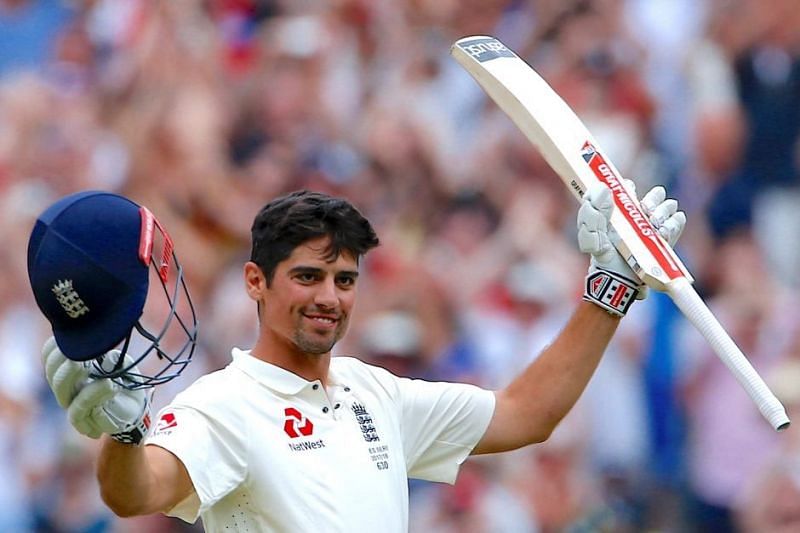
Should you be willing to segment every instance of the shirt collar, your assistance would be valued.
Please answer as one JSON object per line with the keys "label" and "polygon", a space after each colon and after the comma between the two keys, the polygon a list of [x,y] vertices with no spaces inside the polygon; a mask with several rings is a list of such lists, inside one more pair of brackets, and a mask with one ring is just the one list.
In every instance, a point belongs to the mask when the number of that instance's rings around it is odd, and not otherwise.
{"label": "shirt collar", "polygon": [[291,395],[298,394],[301,390],[318,382],[311,382],[287,370],[252,356],[249,350],[241,350],[233,347],[232,352],[233,361],[230,365],[237,368],[257,381],[282,394]]}

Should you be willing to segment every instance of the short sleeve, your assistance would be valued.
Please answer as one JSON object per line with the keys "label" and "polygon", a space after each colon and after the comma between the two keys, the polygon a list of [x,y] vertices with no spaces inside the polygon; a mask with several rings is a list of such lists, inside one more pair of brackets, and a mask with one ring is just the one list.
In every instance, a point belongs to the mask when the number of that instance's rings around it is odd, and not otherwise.
{"label": "short sleeve", "polygon": [[401,412],[402,436],[409,477],[451,483],[455,481],[460,465],[464,462],[485,432],[493,415],[495,403],[494,393],[472,385],[435,382],[397,378]]}
{"label": "short sleeve", "polygon": [[187,470],[196,493],[165,513],[193,524],[199,515],[240,485],[246,476],[247,454],[247,434],[243,431],[234,431],[227,425],[218,422],[191,407],[172,405],[163,409],[159,414],[153,429],[146,439],[145,444],[159,446],[169,451],[179,458]]}

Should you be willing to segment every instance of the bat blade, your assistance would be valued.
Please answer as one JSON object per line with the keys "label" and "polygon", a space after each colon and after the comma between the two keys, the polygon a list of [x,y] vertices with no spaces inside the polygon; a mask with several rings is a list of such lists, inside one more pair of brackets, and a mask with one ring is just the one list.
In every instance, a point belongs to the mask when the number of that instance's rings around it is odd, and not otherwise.
{"label": "bat blade", "polygon": [[452,55],[476,80],[486,92],[539,150],[543,157],[562,179],[576,198],[580,199],[592,183],[599,181],[605,183],[612,191],[616,207],[610,222],[621,239],[615,245],[637,274],[646,284],[659,290],[666,290],[666,285],[672,280],[683,277],[692,281],[691,275],[671,248],[654,230],[640,208],[635,195],[628,189],[619,173],[580,119],[544,80],[525,62],[498,40],[491,37],[478,36],[459,39],[451,49]]}
{"label": "bat blade", "polygon": [[635,194],[629,190],[618,171],[580,119],[538,73],[499,40],[486,36],[472,36],[460,39],[451,48],[452,55],[535,146],[577,199],[581,199],[589,187],[596,182],[602,182],[611,189],[616,207],[609,221],[620,238],[613,244],[640,278],[651,288],[667,292],[688,319],[704,336],[717,354],[752,398],[763,415],[775,429],[781,430],[788,426],[789,420],[783,407],[691,286],[692,276],[666,241],[659,236],[641,210]]}

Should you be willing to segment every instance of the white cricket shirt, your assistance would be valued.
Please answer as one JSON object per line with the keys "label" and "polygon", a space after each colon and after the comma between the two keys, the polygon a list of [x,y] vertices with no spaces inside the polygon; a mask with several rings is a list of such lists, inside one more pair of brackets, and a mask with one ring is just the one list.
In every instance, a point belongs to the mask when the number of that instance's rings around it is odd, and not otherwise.
{"label": "white cricket shirt", "polygon": [[226,368],[200,378],[161,411],[146,444],[165,448],[182,460],[194,484],[195,493],[167,513],[193,523],[200,515],[207,531],[354,532],[406,532],[408,528],[408,477],[454,483],[459,467],[483,435],[492,416],[495,402],[493,393],[471,385],[428,382],[397,377],[382,369],[348,357],[332,357],[327,391],[319,381],[311,382],[283,369],[252,357],[249,352],[233,349],[233,362]]}

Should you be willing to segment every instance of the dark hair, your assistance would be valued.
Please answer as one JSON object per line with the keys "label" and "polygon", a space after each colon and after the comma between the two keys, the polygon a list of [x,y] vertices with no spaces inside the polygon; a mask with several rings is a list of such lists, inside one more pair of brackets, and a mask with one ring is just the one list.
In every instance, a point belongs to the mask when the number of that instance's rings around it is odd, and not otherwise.
{"label": "dark hair", "polygon": [[288,257],[296,247],[307,241],[324,236],[330,237],[330,243],[325,252],[325,259],[333,261],[344,251],[349,252],[357,259],[379,244],[379,240],[369,221],[351,204],[344,199],[332,197],[323,193],[300,190],[275,199],[266,204],[255,217],[251,230],[252,236],[252,248],[250,260],[260,267],[269,285],[272,281],[277,265]]}

